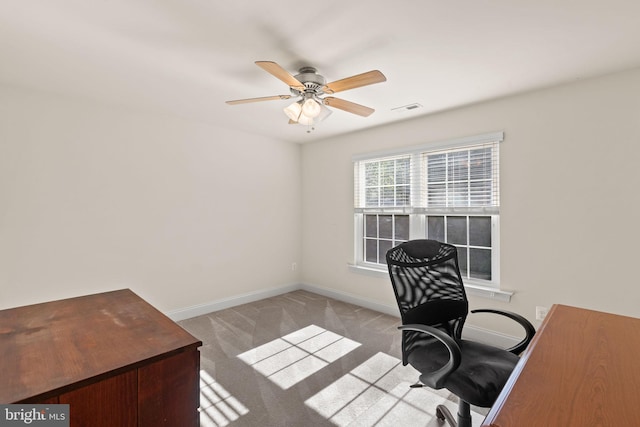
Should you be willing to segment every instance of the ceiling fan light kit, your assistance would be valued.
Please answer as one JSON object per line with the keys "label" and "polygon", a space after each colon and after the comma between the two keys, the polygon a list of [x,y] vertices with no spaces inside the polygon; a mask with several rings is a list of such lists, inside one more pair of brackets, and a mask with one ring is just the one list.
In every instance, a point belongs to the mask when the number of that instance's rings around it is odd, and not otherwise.
{"label": "ceiling fan light kit", "polygon": [[341,99],[330,96],[322,97],[324,95],[386,81],[386,77],[378,70],[371,71],[336,81],[327,84],[325,78],[317,73],[316,69],[312,67],[301,67],[297,75],[293,76],[283,68],[274,62],[268,61],[256,61],[256,64],[288,85],[292,95],[283,95],[227,101],[230,105],[271,100],[289,99],[295,97],[300,99],[283,109],[291,124],[298,124],[310,127],[328,117],[333,112],[327,106],[335,108],[361,116],[366,117],[373,113],[374,109]]}
{"label": "ceiling fan light kit", "polygon": [[297,101],[283,109],[283,110],[291,122],[303,125],[309,126],[322,121],[328,117],[332,112],[332,111],[314,99],[309,98],[304,101]]}

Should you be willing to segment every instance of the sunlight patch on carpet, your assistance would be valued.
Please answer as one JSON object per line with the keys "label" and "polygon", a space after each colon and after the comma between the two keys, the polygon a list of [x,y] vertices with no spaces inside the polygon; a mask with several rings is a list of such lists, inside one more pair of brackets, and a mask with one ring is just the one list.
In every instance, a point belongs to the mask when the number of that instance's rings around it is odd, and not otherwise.
{"label": "sunlight patch on carpet", "polygon": [[359,343],[315,325],[311,325],[238,355],[240,359],[268,378],[283,389],[289,388],[315,373],[331,363],[339,359],[361,345]]}
{"label": "sunlight patch on carpet", "polygon": [[437,405],[446,402],[445,398],[425,388],[413,389],[408,387],[415,382],[419,375],[417,371],[409,366],[402,366],[400,360],[383,353],[378,353],[307,400],[305,404],[339,427],[402,426],[400,425],[425,426],[435,417],[435,409]]}
{"label": "sunlight patch on carpet", "polygon": [[224,427],[237,420],[243,415],[247,414],[250,411],[217,382],[206,371],[200,370],[200,427]]}

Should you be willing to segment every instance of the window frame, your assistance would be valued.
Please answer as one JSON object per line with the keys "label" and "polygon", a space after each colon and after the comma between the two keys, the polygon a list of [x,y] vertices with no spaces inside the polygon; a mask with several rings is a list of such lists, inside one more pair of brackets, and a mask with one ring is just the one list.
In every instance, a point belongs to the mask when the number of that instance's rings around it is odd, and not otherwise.
{"label": "window frame", "polygon": [[[473,149],[474,146],[495,144],[497,148],[504,139],[503,131],[420,145],[401,149],[362,154],[354,156],[354,258],[351,266],[357,270],[387,274],[387,265],[365,261],[365,218],[367,214],[376,215],[409,215],[409,239],[427,238],[427,216],[487,216],[491,218],[491,280],[486,280],[462,277],[466,286],[480,291],[486,295],[509,301],[511,293],[500,291],[500,224],[499,194],[497,195],[498,205],[489,209],[470,207],[439,209],[432,210],[419,198],[426,197],[423,187],[426,183],[426,163],[427,154],[453,150]],[[391,158],[401,158],[411,156],[411,206],[394,206],[364,207],[359,198],[364,196],[363,174],[364,162],[378,160],[382,161]],[[496,187],[495,191],[499,192],[499,163],[496,163]]]}

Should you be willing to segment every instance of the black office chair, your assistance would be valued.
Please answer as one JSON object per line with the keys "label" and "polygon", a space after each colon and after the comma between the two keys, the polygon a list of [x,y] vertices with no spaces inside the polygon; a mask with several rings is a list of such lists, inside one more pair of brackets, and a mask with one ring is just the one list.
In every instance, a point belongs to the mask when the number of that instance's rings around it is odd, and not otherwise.
{"label": "black office chair", "polygon": [[499,314],[513,319],[525,329],[526,335],[523,340],[511,348],[502,349],[461,338],[463,326],[468,314],[468,302],[459,269],[456,247],[449,244],[424,239],[410,241],[399,245],[387,252],[386,257],[391,280],[401,315],[402,323],[402,361],[404,366],[408,363],[420,372],[420,382],[411,387],[421,387],[425,385],[434,389],[446,388],[459,398],[457,422],[446,407],[442,405],[437,406],[436,415],[441,420],[445,420],[453,427],[472,427],[470,405],[488,408],[493,405],[519,359],[518,355],[526,348],[535,333],[533,325],[523,317],[514,313],[489,309],[471,310],[472,314],[482,312]]}

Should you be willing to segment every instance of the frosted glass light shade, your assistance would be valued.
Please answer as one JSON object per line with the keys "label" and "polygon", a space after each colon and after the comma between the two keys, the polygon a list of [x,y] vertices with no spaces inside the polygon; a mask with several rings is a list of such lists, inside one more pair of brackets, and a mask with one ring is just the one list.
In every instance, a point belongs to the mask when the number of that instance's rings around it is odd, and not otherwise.
{"label": "frosted glass light shade", "polygon": [[304,102],[302,106],[302,111],[304,115],[310,118],[314,118],[318,116],[321,112],[321,108],[320,104],[316,101],[308,97]]}
{"label": "frosted glass light shade", "polygon": [[314,124],[314,118],[306,116],[303,112],[299,117],[297,121],[298,123],[299,124],[307,126],[310,126]]}
{"label": "frosted glass light shade", "polygon": [[320,106],[320,111],[318,115],[315,119],[317,123],[318,123],[324,120],[330,115],[333,113],[330,109],[323,105]]}
{"label": "frosted glass light shade", "polygon": [[290,105],[283,110],[288,117],[292,120],[296,122],[298,122],[302,112],[302,108],[299,102],[294,102],[294,103]]}

